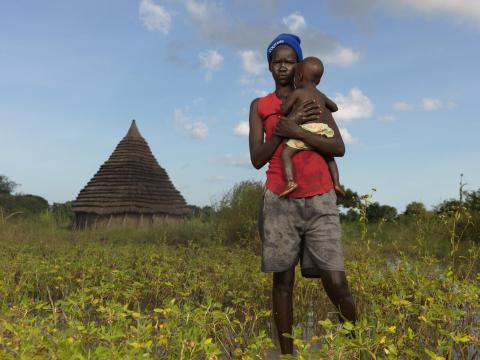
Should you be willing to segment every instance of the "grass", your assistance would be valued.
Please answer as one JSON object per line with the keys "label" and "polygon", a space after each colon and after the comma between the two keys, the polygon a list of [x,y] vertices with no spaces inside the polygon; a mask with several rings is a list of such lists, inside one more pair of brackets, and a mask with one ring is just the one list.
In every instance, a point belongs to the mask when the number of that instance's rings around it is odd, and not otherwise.
{"label": "grass", "polygon": [[[59,225],[49,213],[32,218],[13,217],[0,222],[0,359],[113,359],[137,359],[141,357],[164,359],[263,359],[274,345],[270,299],[272,275],[260,272],[259,241],[255,234],[255,207],[237,217],[226,202],[216,209],[220,216],[200,217],[155,228],[73,231]],[[298,272],[294,293],[294,341],[297,359],[352,359],[356,358],[387,359],[476,359],[479,355],[480,289],[479,285],[480,249],[478,242],[463,240],[457,223],[466,215],[461,212],[458,219],[433,216],[407,222],[343,224],[347,276],[358,308],[359,321],[355,324],[337,322],[335,310],[327,298],[318,280],[301,278]],[[353,329],[357,335],[353,340],[345,335]]]}

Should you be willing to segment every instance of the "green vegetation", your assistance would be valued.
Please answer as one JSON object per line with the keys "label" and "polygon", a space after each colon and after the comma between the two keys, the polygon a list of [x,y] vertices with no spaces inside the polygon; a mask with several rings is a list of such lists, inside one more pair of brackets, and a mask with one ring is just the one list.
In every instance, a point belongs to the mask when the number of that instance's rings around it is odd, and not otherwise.
{"label": "green vegetation", "polygon": [[0,217],[4,218],[8,216],[15,216],[21,214],[25,214],[30,215],[35,214],[39,214],[44,211],[48,210],[49,206],[48,201],[41,197],[36,195],[24,194],[13,194],[13,192],[18,185],[18,184],[12,181],[3,175],[0,175]]}
{"label": "green vegetation", "polygon": [[[273,346],[274,332],[270,310],[271,275],[260,272],[259,243],[256,226],[262,188],[257,182],[240,183],[214,207],[198,209],[193,217],[184,221],[151,228],[71,231],[68,226],[68,208],[58,207],[34,216],[2,216],[0,222],[0,359],[54,358],[69,359],[155,358],[162,359],[264,359]],[[359,322],[338,324],[335,311],[322,289],[320,280],[302,278],[298,272],[295,286],[294,341],[297,351],[294,358],[303,359],[398,359],[473,359],[479,356],[480,342],[480,243],[478,239],[478,214],[465,206],[464,199],[444,212],[423,211],[412,205],[408,213],[388,219],[369,220],[367,209],[372,203],[370,196],[354,198],[356,221],[345,221],[343,227],[347,274],[358,308]],[[346,336],[353,328],[356,338]]]}

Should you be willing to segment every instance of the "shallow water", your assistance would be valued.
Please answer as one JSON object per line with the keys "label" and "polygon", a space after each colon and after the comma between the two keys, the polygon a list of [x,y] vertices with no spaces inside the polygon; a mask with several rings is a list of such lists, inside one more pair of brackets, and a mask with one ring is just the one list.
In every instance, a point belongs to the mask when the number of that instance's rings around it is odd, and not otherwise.
{"label": "shallow water", "polygon": [[[310,339],[315,333],[315,328],[314,311],[308,311],[307,315],[307,319],[305,322],[295,325],[303,328],[302,340],[306,341]],[[266,360],[275,360],[280,358],[281,353],[280,348],[276,334],[276,328],[272,317],[270,324],[271,333],[273,337],[272,340],[275,346],[274,348],[267,351]],[[468,347],[468,353],[466,357],[454,350],[452,358],[454,360],[480,360],[480,347],[470,344]],[[472,331],[471,335],[479,337],[480,333],[480,313],[475,316],[476,321],[479,325],[479,326]],[[312,350],[318,349],[320,347],[320,343],[316,343],[312,344]],[[294,355],[295,353],[295,347],[294,349]]]}
{"label": "shallow water", "polygon": [[[314,303],[313,305],[312,303],[307,312],[306,320],[296,326],[303,329],[302,340],[307,341],[314,335],[316,335],[316,330],[318,327],[315,323]],[[468,344],[468,354],[464,356],[454,349],[452,356],[452,360],[461,360],[465,359],[472,360],[480,360],[480,347],[476,346],[473,344]],[[274,322],[273,318],[272,318],[268,329],[272,335],[272,340],[275,346],[274,348],[268,351],[266,359],[278,359],[281,354]],[[394,258],[386,260],[387,271],[394,272],[399,271],[401,266],[405,266],[407,270],[411,270],[412,265],[408,262],[405,263],[402,258]],[[432,270],[431,276],[436,277],[441,281],[445,281],[445,272],[446,268],[441,264],[436,264]],[[478,337],[480,334],[480,314],[469,314],[473,316],[478,326],[471,331],[470,335]],[[320,343],[317,342],[312,345],[312,350],[320,347]],[[382,272],[378,276],[383,277]]]}

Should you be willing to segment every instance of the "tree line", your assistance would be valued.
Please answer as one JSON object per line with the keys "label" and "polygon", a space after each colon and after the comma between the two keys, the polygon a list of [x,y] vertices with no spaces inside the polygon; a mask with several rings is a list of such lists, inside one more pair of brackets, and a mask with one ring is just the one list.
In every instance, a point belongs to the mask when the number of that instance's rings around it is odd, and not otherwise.
{"label": "tree line", "polygon": [[47,200],[42,197],[37,195],[14,193],[15,190],[19,185],[4,175],[0,175],[0,209],[1,215],[5,216],[14,214],[31,215],[37,215],[48,210],[52,212],[59,219],[69,220],[73,218],[73,214],[70,201],[63,203],[54,203],[50,206]]}
{"label": "tree line", "polygon": [[[366,216],[369,222],[377,222],[381,220],[386,221],[417,218],[423,217],[429,214],[442,215],[450,216],[461,207],[472,213],[480,213],[480,188],[472,191],[463,190],[463,187],[460,191],[460,199],[447,199],[436,205],[429,211],[422,202],[413,201],[406,205],[404,213],[399,213],[395,207],[377,202],[370,202],[365,205],[365,210]],[[341,215],[342,219],[348,221],[357,221],[360,215],[358,210],[361,197],[355,192],[350,189],[346,189],[346,197],[338,197],[338,204],[345,210]]]}
{"label": "tree line", "polygon": [[[461,187],[459,199],[448,199],[433,207],[433,210],[428,210],[422,202],[410,202],[403,213],[399,213],[395,207],[377,202],[368,202],[365,206],[365,213],[368,221],[372,223],[380,221],[389,221],[401,219],[409,219],[421,217],[431,213],[438,215],[448,215],[453,213],[461,206],[473,213],[480,214],[480,188],[474,191],[465,191]],[[56,203],[49,205],[48,201],[42,197],[37,195],[13,193],[19,185],[4,175],[0,175],[0,209],[5,214],[20,213],[29,215],[38,214],[48,210],[66,219],[74,217],[71,208],[71,201],[64,203]],[[342,207],[341,217],[343,221],[358,221],[359,217],[359,205],[362,198],[358,193],[350,189],[346,189],[346,197],[338,197],[338,205]],[[214,207],[208,206],[203,207],[191,206],[195,217],[199,216],[207,218],[211,217],[215,211]],[[262,184],[255,182],[248,181],[240,183],[241,189],[253,187],[259,188],[252,192],[261,196],[261,190]],[[247,203],[253,201],[251,196],[249,196]],[[224,208],[226,204],[221,204],[220,208]]]}

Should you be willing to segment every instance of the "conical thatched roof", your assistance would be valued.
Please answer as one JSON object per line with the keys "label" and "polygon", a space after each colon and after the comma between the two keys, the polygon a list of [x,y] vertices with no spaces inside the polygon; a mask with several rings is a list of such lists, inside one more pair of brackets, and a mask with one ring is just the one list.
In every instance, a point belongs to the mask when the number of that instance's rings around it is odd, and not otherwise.
{"label": "conical thatched roof", "polygon": [[101,215],[119,214],[123,213],[136,214],[160,214],[181,216],[188,214],[190,210],[180,192],[175,189],[166,172],[157,162],[144,138],[140,135],[134,119],[130,129],[111,155],[85,187],[80,192],[77,198],[73,203],[73,210],[77,213],[91,213]]}

